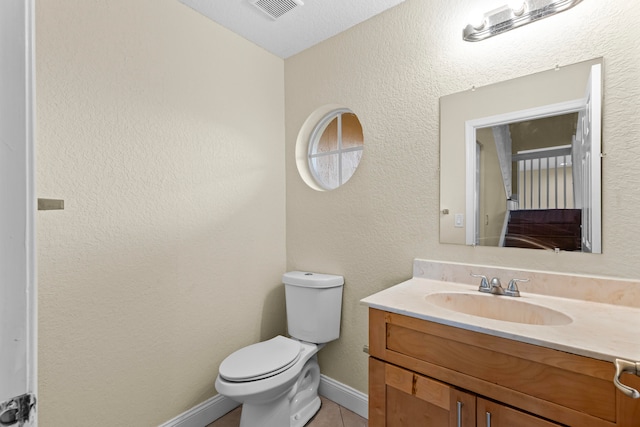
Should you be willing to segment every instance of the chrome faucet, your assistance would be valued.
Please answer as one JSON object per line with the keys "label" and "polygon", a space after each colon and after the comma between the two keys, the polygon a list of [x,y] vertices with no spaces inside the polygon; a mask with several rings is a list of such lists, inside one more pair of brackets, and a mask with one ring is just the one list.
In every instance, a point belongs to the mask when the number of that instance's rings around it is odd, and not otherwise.
{"label": "chrome faucet", "polygon": [[496,277],[492,278],[490,282],[488,281],[486,276],[482,275],[474,274],[472,272],[471,276],[481,278],[481,282],[478,290],[481,292],[494,294],[495,295],[504,295],[505,292],[501,285],[500,279]]}
{"label": "chrome faucet", "polygon": [[487,277],[483,275],[470,273],[472,277],[476,277],[481,279],[480,285],[478,291],[491,294],[498,295],[504,295],[514,297],[520,297],[520,293],[516,282],[528,282],[530,279],[511,279],[506,289],[503,288],[499,278],[495,277],[488,281]]}

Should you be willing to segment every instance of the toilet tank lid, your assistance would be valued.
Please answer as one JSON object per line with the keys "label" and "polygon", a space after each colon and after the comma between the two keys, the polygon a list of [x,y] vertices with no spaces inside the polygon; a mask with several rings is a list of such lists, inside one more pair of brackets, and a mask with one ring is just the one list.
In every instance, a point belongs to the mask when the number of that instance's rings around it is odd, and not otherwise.
{"label": "toilet tank lid", "polygon": [[293,271],[283,274],[282,280],[284,284],[303,287],[320,288],[328,288],[341,286],[344,284],[344,280],[343,276],[326,274],[297,271]]}

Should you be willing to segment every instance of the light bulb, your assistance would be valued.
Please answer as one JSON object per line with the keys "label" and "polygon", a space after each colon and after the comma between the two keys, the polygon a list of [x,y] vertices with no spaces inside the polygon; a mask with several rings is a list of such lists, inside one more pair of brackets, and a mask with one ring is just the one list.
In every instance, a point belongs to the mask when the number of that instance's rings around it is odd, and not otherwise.
{"label": "light bulb", "polygon": [[508,3],[508,7],[510,7],[512,11],[515,16],[521,16],[524,12],[526,8],[526,2],[523,0],[510,0]]}
{"label": "light bulb", "polygon": [[485,27],[486,21],[486,16],[477,15],[468,20],[469,23],[474,29],[478,31],[483,29]]}

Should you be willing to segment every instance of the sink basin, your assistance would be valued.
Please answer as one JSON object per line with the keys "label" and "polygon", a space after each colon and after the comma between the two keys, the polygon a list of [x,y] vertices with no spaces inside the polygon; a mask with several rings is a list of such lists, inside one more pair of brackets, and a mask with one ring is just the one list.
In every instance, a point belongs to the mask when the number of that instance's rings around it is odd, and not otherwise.
{"label": "sink basin", "polygon": [[442,292],[426,295],[425,300],[431,304],[449,310],[475,316],[503,321],[534,325],[565,325],[571,323],[572,319],[563,313],[549,308],[537,305],[512,297],[478,293]]}

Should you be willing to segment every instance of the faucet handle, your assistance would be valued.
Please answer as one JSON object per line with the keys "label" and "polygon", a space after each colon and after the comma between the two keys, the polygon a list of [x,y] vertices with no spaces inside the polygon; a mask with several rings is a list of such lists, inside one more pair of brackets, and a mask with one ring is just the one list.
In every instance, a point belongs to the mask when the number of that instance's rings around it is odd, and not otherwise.
{"label": "faucet handle", "polygon": [[505,295],[516,297],[520,297],[520,293],[519,290],[517,286],[517,282],[527,282],[530,280],[528,279],[515,279],[515,278],[510,280],[506,290],[505,291]]}
{"label": "faucet handle", "polygon": [[479,291],[484,292],[489,292],[491,288],[488,281],[487,277],[484,275],[471,273],[470,275],[473,277],[476,277],[481,279],[480,285],[479,287]]}

